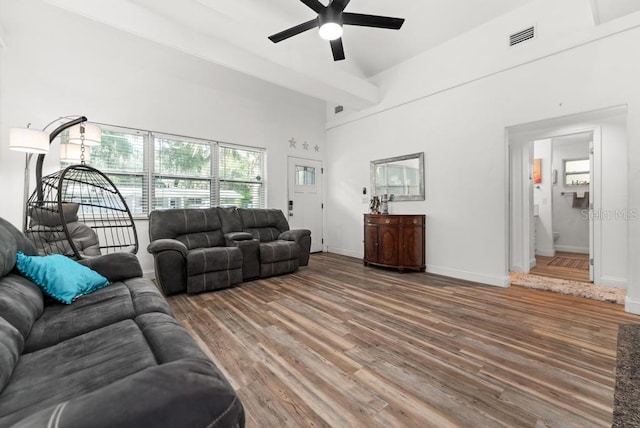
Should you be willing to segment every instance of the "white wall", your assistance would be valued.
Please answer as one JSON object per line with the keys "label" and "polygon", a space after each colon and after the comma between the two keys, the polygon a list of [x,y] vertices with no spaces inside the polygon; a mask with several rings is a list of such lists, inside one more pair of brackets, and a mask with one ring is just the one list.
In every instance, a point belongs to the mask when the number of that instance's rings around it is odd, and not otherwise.
{"label": "white wall", "polygon": [[628,158],[630,148],[627,131],[632,124],[627,122],[633,119],[633,113],[629,111],[629,117],[618,115],[601,121],[600,128],[602,144],[596,158],[600,159],[602,175],[598,181],[601,185],[600,191],[601,199],[594,213],[596,234],[600,234],[601,247],[595,255],[600,261],[601,270],[596,272],[601,284],[621,288],[628,288],[628,294],[632,295],[640,285],[640,278],[634,277],[629,268],[637,263],[640,250],[632,250],[630,243],[635,242],[640,236],[630,233],[630,227],[640,223],[640,203],[631,201],[630,197],[638,188],[630,188],[630,182],[640,169],[637,160],[633,161]]}
{"label": "white wall", "polygon": [[558,182],[553,187],[552,193],[553,201],[553,212],[552,225],[553,231],[559,234],[554,248],[559,251],[583,253],[589,254],[589,216],[583,209],[573,207],[573,196],[562,194],[578,192],[582,194],[589,191],[589,186],[564,186],[564,168],[563,164],[564,160],[589,159],[589,144],[591,140],[591,135],[583,134],[578,137],[572,136],[553,139],[553,148],[552,152],[553,160],[553,169],[558,170]]}
{"label": "white wall", "polygon": [[553,257],[555,253],[552,230],[553,226],[552,219],[553,206],[552,199],[552,139],[534,141],[534,159],[541,159],[541,183],[537,184],[534,183],[533,190],[534,203],[537,207],[538,214],[534,220],[536,222],[535,229],[536,234],[535,241],[535,254],[539,255]]}
{"label": "white wall", "polygon": [[[287,194],[287,155],[323,159],[326,151],[326,104],[322,102],[149,42],[37,1],[3,0],[0,4],[0,25],[4,28],[6,48],[0,50],[0,170],[0,215],[17,225],[21,224],[24,155],[8,150],[8,131],[10,127],[23,127],[29,122],[39,129],[56,117],[73,114],[83,114],[93,121],[267,148],[267,200],[270,207],[286,209]],[[146,272],[153,269],[152,260],[146,249],[148,238],[147,221],[138,221],[141,248],[138,255]],[[58,144],[53,145],[44,172],[57,170]],[[292,137],[299,142],[294,150],[287,141]],[[301,145],[306,140],[311,150],[305,151]],[[316,144],[321,147],[319,154],[313,149]]]}
{"label": "white wall", "polygon": [[[426,202],[392,204],[392,212],[423,213],[427,215],[427,241],[426,258],[429,271],[496,285],[508,285],[508,159],[505,141],[505,127],[625,104],[629,106],[628,128],[629,207],[640,206],[640,93],[637,89],[640,63],[632,54],[640,43],[640,14],[635,14],[594,28],[589,1],[569,0],[561,2],[540,0],[402,64],[377,77],[384,89],[384,100],[375,108],[332,120],[328,132],[328,182],[329,192],[327,229],[329,250],[354,256],[362,256],[362,206],[358,190],[368,183],[368,161],[424,150],[426,163]],[[503,45],[509,33],[535,22],[540,34],[534,42],[510,50]],[[629,265],[629,289],[627,309],[640,313],[640,266]],[[629,262],[640,253],[640,221],[631,221],[629,227]]]}

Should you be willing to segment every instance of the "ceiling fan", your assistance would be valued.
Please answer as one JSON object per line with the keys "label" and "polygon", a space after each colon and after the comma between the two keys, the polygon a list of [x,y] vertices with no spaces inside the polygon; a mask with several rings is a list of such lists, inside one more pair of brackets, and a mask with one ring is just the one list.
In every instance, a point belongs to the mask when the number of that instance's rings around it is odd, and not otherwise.
{"label": "ceiling fan", "polygon": [[334,61],[345,60],[345,55],[341,37],[343,33],[342,25],[352,25],[400,30],[404,22],[404,19],[391,17],[343,12],[351,0],[330,0],[327,6],[325,6],[317,0],[299,0],[318,14],[317,18],[298,25],[268,37],[272,42],[277,43],[311,29],[315,27],[319,27],[319,33],[322,38],[330,41]]}

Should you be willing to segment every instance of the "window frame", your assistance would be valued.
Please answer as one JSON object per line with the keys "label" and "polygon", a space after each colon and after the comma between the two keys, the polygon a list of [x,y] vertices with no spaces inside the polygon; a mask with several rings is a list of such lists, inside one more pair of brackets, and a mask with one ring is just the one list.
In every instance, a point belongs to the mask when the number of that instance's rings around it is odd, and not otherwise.
{"label": "window frame", "polygon": [[[163,132],[128,127],[95,122],[91,122],[101,127],[101,131],[106,129],[115,132],[141,135],[143,146],[143,158],[140,171],[130,172],[114,169],[99,169],[102,173],[109,177],[113,176],[142,178],[142,198],[144,207],[143,212],[132,212],[133,219],[142,220],[148,219],[150,212],[156,209],[168,209],[155,207],[156,191],[156,184],[159,180],[168,179],[209,181],[209,188],[210,207],[220,206],[220,193],[223,183],[235,183],[255,185],[260,185],[260,198],[259,202],[263,208],[267,206],[267,149],[262,147],[242,145]],[[198,176],[186,174],[165,174],[155,171],[155,157],[157,138],[182,141],[192,143],[209,145],[210,153],[210,175]],[[220,148],[252,151],[260,153],[261,169],[262,173],[260,181],[254,180],[247,180],[227,179],[220,176]],[[58,157],[61,168],[78,163],[62,161]],[[91,167],[91,159],[86,163]],[[62,136],[61,140],[67,137]]]}

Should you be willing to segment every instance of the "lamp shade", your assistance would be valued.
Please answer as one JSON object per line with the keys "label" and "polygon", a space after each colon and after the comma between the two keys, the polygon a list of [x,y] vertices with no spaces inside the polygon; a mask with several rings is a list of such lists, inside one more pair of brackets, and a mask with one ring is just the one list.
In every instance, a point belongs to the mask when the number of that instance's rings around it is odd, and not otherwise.
{"label": "lamp shade", "polygon": [[84,144],[87,146],[98,146],[101,142],[101,128],[97,125],[89,123],[81,123],[70,128],[69,129],[69,143],[76,144],[82,144],[82,128],[84,128]]}
{"label": "lamp shade", "polygon": [[[74,144],[60,144],[60,161],[63,162],[73,163],[82,161],[82,153],[81,146]],[[90,161],[90,147],[85,147],[84,158],[85,163]]]}
{"label": "lamp shade", "polygon": [[27,128],[11,128],[9,132],[9,146],[11,150],[39,154],[46,154],[49,150],[49,134],[43,131]]}

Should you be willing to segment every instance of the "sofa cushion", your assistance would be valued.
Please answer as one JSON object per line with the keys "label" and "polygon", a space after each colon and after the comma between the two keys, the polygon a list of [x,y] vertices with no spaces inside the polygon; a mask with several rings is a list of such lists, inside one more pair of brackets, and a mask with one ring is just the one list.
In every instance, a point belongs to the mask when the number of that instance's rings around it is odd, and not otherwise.
{"label": "sofa cushion", "polygon": [[0,317],[16,328],[24,339],[28,337],[36,320],[43,314],[43,295],[41,291],[37,286],[27,279],[17,274],[8,274],[0,279]]}
{"label": "sofa cushion", "polygon": [[244,410],[240,400],[216,367],[209,361],[186,359],[148,368],[91,393],[77,396],[70,400],[39,411],[20,421],[14,428],[41,427],[50,426],[52,420],[61,420],[61,426],[70,427],[84,427],[89,425],[93,428],[138,427],[168,428],[181,427],[238,428],[245,426]]}
{"label": "sofa cushion", "polygon": [[242,254],[239,248],[231,247],[213,247],[209,248],[203,248],[190,251],[187,256],[187,275],[191,276],[209,272],[234,269],[242,267]]}
{"label": "sofa cushion", "polygon": [[[37,255],[38,251],[30,240],[26,237],[14,226],[6,220],[0,217],[0,277],[10,271],[15,263],[16,253],[20,251],[27,255]],[[9,261],[5,260],[5,255],[9,255]],[[9,235],[14,238],[13,239],[9,239]],[[10,262],[12,258],[14,262]]]}
{"label": "sofa cushion", "polygon": [[17,244],[15,239],[8,230],[0,227],[0,276],[3,276],[12,270],[15,265],[16,259],[17,248]]}
{"label": "sofa cushion", "polygon": [[233,390],[222,374],[199,348],[189,334],[174,318],[162,313],[149,313],[102,328],[21,357],[10,383],[0,395],[0,426],[9,426],[17,421],[23,426],[44,426],[57,415],[64,426],[232,426],[244,417],[242,407]]}
{"label": "sofa cushion", "polygon": [[24,352],[33,352],[69,339],[123,320],[132,319],[141,314],[152,312],[158,312],[173,315],[166,301],[151,282],[143,278],[133,278],[120,282],[116,282],[89,295],[83,296],[70,305],[66,305],[55,302],[47,305],[43,314],[34,324],[30,334],[26,341]]}
{"label": "sofa cushion", "polygon": [[61,403],[74,397],[89,393],[156,364],[155,357],[143,334],[134,320],[125,320],[71,339],[33,353],[22,355],[14,371],[10,382],[0,394],[0,426],[7,426],[39,410],[57,403]]}
{"label": "sofa cushion", "polygon": [[43,309],[43,295],[37,286],[21,276],[12,273],[0,278],[0,392],[6,386],[23,351],[26,338],[29,334],[35,321],[41,316]]}
{"label": "sofa cushion", "polygon": [[260,264],[271,263],[299,258],[300,253],[300,247],[296,242],[279,240],[260,244]]}
{"label": "sofa cushion", "polygon": [[94,271],[65,256],[57,254],[46,256],[27,256],[18,251],[16,266],[21,273],[41,287],[45,293],[57,300],[66,304],[70,304],[80,296],[92,293],[96,290],[108,286],[109,282],[106,278]]}
{"label": "sofa cushion", "polygon": [[281,233],[289,230],[289,225],[282,211],[277,209],[245,209],[239,208],[238,210],[242,223],[244,231],[252,234],[254,238],[258,239],[262,242],[268,242],[276,240]]}
{"label": "sofa cushion", "polygon": [[243,227],[241,219],[237,207],[218,207],[218,213],[221,220],[223,231],[226,234],[234,232],[241,232]]}
{"label": "sofa cushion", "polygon": [[0,393],[9,381],[16,366],[24,345],[24,339],[18,330],[6,320],[0,317]]}
{"label": "sofa cushion", "polygon": [[158,210],[152,211],[149,217],[149,226],[150,240],[153,241],[160,239],[175,239],[185,244],[188,249],[193,249],[225,245],[221,222],[217,212],[217,208],[209,208],[207,209],[184,209]]}

